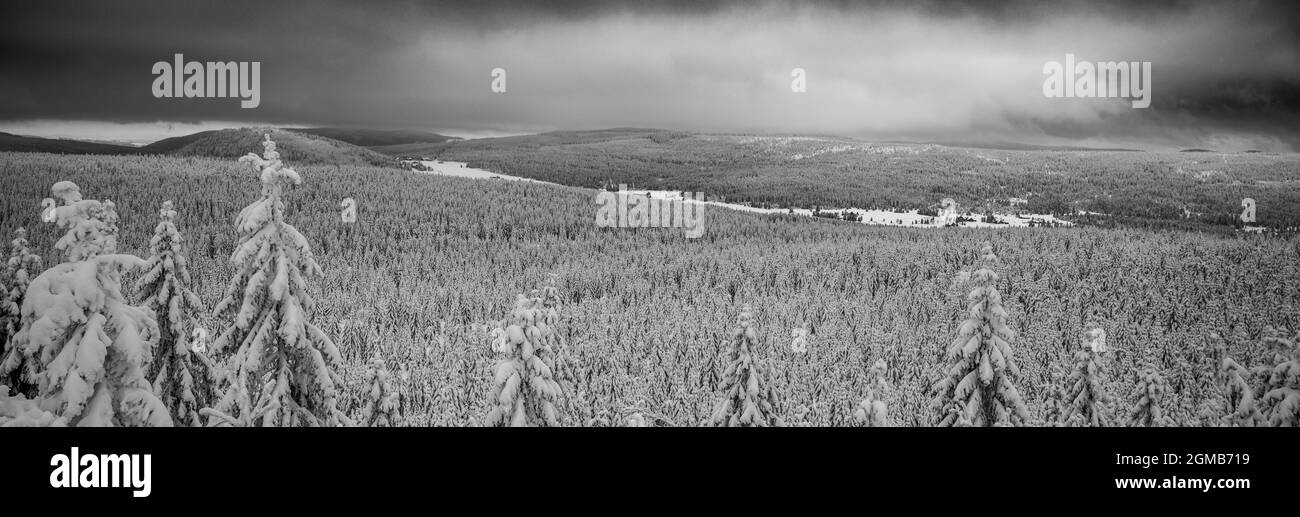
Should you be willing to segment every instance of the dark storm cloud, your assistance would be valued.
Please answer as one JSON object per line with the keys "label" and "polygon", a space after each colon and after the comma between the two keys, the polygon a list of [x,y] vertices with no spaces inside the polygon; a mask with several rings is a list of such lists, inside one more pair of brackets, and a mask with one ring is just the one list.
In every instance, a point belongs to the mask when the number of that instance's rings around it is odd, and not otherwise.
{"label": "dark storm cloud", "polygon": [[[1134,6],[1120,1],[1002,2],[882,1],[760,2],[718,1],[486,1],[474,2],[23,2],[7,4],[0,25],[0,120],[211,121],[518,131],[619,126],[651,126],[698,130],[831,133],[876,138],[958,139],[987,138],[1039,143],[1082,143],[1111,146],[1228,146],[1300,150],[1300,69],[1300,18],[1296,2],[1161,1]],[[1041,93],[1043,63],[1069,52],[1091,61],[1140,60],[1153,62],[1154,90],[1150,109],[1133,110],[1124,102],[1095,99],[1045,99]],[[262,62],[261,107],[243,111],[234,100],[153,99],[151,65],[178,52],[193,60]],[[508,71],[509,94],[489,93],[489,70],[500,65]],[[808,94],[791,95],[789,72],[796,66],[809,71]]]}

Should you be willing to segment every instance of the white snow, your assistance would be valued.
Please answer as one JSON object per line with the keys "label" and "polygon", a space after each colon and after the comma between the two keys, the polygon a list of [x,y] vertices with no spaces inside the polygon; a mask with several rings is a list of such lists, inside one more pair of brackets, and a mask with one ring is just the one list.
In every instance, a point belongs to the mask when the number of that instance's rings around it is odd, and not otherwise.
{"label": "white snow", "polygon": [[[822,209],[822,213],[831,212],[851,212],[860,216],[860,222],[864,224],[883,226],[898,226],[928,228],[940,228],[946,226],[943,217],[933,217],[919,214],[916,209],[905,212],[893,212],[885,210],[849,208],[850,209]],[[994,214],[999,219],[1008,224],[1000,224],[980,222],[962,222],[960,227],[980,228],[1028,227],[1030,222],[1034,220],[1068,226],[1072,226],[1071,222],[1058,219],[1051,215],[1025,214],[1018,216],[1011,214]],[[792,214],[789,209],[781,208],[771,209],[754,207],[741,204],[707,201],[706,205],[755,213],[770,214]],[[681,191],[647,190],[626,190],[628,194],[648,196],[653,199],[681,199]],[[793,215],[812,217],[814,212],[810,209],[794,208]],[[980,218],[975,214],[969,214],[967,218]]]}
{"label": "white snow", "polygon": [[416,172],[477,179],[498,179],[510,181],[522,181],[554,185],[558,184],[527,178],[517,177],[475,168],[468,167],[465,162],[445,161],[420,161],[428,170],[415,170]]}
{"label": "white snow", "polygon": [[[859,215],[863,224],[887,226],[898,226],[928,228],[940,228],[946,225],[942,217],[932,217],[918,214],[916,210],[901,213],[875,209],[871,210],[850,208],[846,209],[823,209],[822,212],[851,212]],[[477,179],[497,179],[509,181],[523,181],[554,185],[558,184],[532,179],[512,176],[469,167],[464,162],[446,161],[420,161],[429,170],[416,172]],[[961,227],[984,228],[1028,227],[1031,221],[1054,223],[1063,226],[1073,226],[1071,222],[1058,219],[1051,215],[1025,214],[1018,216],[1011,214],[996,214],[997,218],[1008,223],[962,222]],[[759,208],[741,204],[712,201],[706,201],[706,205],[735,210],[765,214],[791,214],[790,210],[782,208],[774,209]],[[681,199],[681,190],[625,190],[629,194],[648,196],[653,199]],[[795,208],[792,214],[813,217],[812,209]],[[968,218],[981,217],[971,213]]]}

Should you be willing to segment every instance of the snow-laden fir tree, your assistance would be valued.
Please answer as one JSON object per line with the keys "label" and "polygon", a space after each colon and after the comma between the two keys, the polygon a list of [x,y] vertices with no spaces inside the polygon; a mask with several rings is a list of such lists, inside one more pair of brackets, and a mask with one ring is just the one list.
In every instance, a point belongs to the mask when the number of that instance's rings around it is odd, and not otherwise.
{"label": "snow-laden fir tree", "polygon": [[367,384],[369,388],[359,425],[370,427],[387,427],[394,426],[397,422],[396,416],[398,411],[399,393],[394,389],[390,373],[383,358],[377,355],[371,360],[367,375]]}
{"label": "snow-laden fir tree", "polygon": [[1266,372],[1262,405],[1266,408],[1263,414],[1266,424],[1275,427],[1300,427],[1300,349],[1297,345],[1300,341],[1300,335],[1288,336],[1283,332],[1271,328],[1266,330],[1264,340],[1275,352],[1275,366]]}
{"label": "snow-laden fir tree", "polygon": [[1223,404],[1221,417],[1226,427],[1255,427],[1261,422],[1262,416],[1257,407],[1253,390],[1248,381],[1250,374],[1249,370],[1242,366],[1229,356],[1224,353],[1217,376]]}
{"label": "snow-laden fir tree", "polygon": [[[1256,404],[1256,393],[1250,382],[1252,372],[1239,364],[1228,353],[1228,345],[1229,341],[1216,332],[1212,332],[1209,339],[1214,368],[1212,376],[1215,388],[1202,402],[1199,415],[1202,425],[1230,427],[1251,427],[1261,424],[1262,418]],[[1232,339],[1236,343],[1244,343],[1249,341],[1242,328],[1238,327]]]}
{"label": "snow-laden fir tree", "polygon": [[1196,408],[1197,411],[1196,416],[1199,425],[1207,427],[1214,427],[1223,426],[1225,418],[1221,409],[1227,405],[1223,393],[1218,390],[1211,390],[1204,399],[1200,401]]}
{"label": "snow-laden fir tree", "polygon": [[340,379],[335,367],[342,361],[334,342],[311,321],[315,303],[307,291],[306,278],[322,274],[305,237],[284,220],[283,188],[302,183],[298,173],[282,164],[274,142],[266,135],[263,157],[251,153],[239,159],[260,171],[261,196],[238,214],[235,225],[240,237],[230,260],[236,271],[215,311],[217,316],[234,318],[212,344],[216,352],[234,346],[227,371],[228,387],[214,408],[200,410],[209,417],[208,425],[271,426],[329,426],[352,425],[338,405]]}
{"label": "snow-laden fir tree", "polygon": [[1007,315],[996,287],[999,277],[992,269],[998,259],[986,242],[981,251],[983,266],[972,274],[970,280],[974,286],[967,298],[969,302],[967,317],[958,327],[958,335],[946,354],[950,362],[943,378],[932,387],[935,395],[932,405],[939,415],[939,426],[955,426],[967,424],[978,427],[1025,423],[1030,419],[1024,401],[1011,380],[1019,375],[1010,344],[1015,334],[1006,324]]}
{"label": "snow-laden fir tree", "polygon": [[1067,380],[1066,398],[1067,406],[1063,419],[1066,424],[1072,426],[1082,426],[1103,427],[1111,425],[1110,410],[1113,400],[1105,390],[1106,377],[1103,359],[1106,349],[1093,343],[1082,348],[1074,356],[1074,366]]}
{"label": "snow-laden fir tree", "polygon": [[64,181],[55,184],[51,191],[63,204],[54,208],[54,221],[67,232],[54,246],[65,253],[66,261],[40,274],[31,282],[22,305],[22,323],[0,368],[0,377],[19,370],[28,382],[36,383],[39,408],[56,416],[58,424],[73,426],[170,426],[172,422],[165,406],[154,395],[146,375],[159,331],[151,309],[126,304],[121,291],[122,272],[142,267],[146,261],[134,256],[116,253],[117,216],[113,202],[83,199],[76,184]]}
{"label": "snow-laden fir tree", "polygon": [[200,409],[211,405],[217,383],[212,362],[205,354],[191,349],[190,333],[196,319],[195,313],[203,311],[203,304],[197,295],[190,290],[191,279],[188,268],[188,261],[181,249],[181,237],[175,224],[176,212],[171,201],[165,201],[159,212],[160,221],[150,242],[151,255],[146,264],[144,273],[136,282],[136,296],[155,312],[160,329],[160,337],[149,373],[155,393],[169,410],[176,425],[201,426]]}
{"label": "snow-laden fir tree", "polygon": [[1069,406],[1069,402],[1063,385],[1066,375],[1058,368],[1052,368],[1049,373],[1048,382],[1041,387],[1043,394],[1043,403],[1040,416],[1041,420],[1039,424],[1047,426],[1056,426],[1060,425]]}
{"label": "snow-laden fir tree", "polygon": [[558,341],[556,326],[559,320],[557,304],[558,295],[552,286],[546,286],[541,294],[534,290],[531,296],[517,295],[512,313],[500,323],[501,332],[496,333],[495,349],[503,355],[496,365],[490,412],[485,418],[484,425],[522,427],[560,425],[557,407],[562,391],[553,374],[555,357],[553,347]]}
{"label": "snow-laden fir tree", "polygon": [[755,355],[758,344],[756,323],[751,309],[745,305],[738,316],[736,325],[731,334],[726,359],[727,366],[717,390],[724,396],[717,404],[708,423],[709,426],[748,427],[784,426],[784,420],[776,415],[777,397],[768,382],[768,372],[762,366]]}
{"label": "snow-laden fir tree", "polygon": [[548,314],[553,312],[556,316],[555,320],[547,325],[552,331],[550,341],[553,356],[552,367],[552,375],[559,382],[572,383],[575,379],[575,368],[568,344],[562,333],[558,332],[561,301],[557,284],[557,275],[548,273],[547,278],[540,291],[543,310]]}
{"label": "snow-laden fir tree", "polygon": [[[41,258],[28,250],[27,231],[20,227],[14,231],[14,238],[11,242],[11,253],[4,270],[3,283],[4,291],[0,297],[0,358],[4,357],[9,341],[16,333],[21,322],[21,309],[24,296],[31,280],[30,275],[40,269]],[[1,385],[4,379],[0,379]]]}
{"label": "snow-laden fir tree", "polygon": [[1165,427],[1173,425],[1172,421],[1165,413],[1162,405],[1169,390],[1168,384],[1162,375],[1152,366],[1147,366],[1139,374],[1139,378],[1132,395],[1135,400],[1135,404],[1127,422],[1128,426]]}
{"label": "snow-laden fir tree", "polygon": [[885,379],[887,368],[884,359],[878,359],[868,371],[867,380],[867,394],[854,411],[854,417],[860,424],[866,427],[889,427],[888,409],[885,400],[891,389]]}
{"label": "snow-laden fir tree", "polygon": [[627,416],[624,421],[624,427],[651,427],[652,425],[641,412],[634,412]]}

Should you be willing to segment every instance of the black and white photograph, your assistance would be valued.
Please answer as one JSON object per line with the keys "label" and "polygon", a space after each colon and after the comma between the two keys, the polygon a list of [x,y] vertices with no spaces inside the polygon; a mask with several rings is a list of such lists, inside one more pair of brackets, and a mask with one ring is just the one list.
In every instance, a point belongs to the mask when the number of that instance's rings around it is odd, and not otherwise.
{"label": "black and white photograph", "polygon": [[[629,472],[653,466],[670,477],[734,438],[748,450],[771,447],[800,470],[794,444],[879,455],[869,479],[906,489],[888,473],[968,448],[975,462],[1001,448],[1062,459],[1033,467],[1052,476],[1080,467],[1070,482],[1104,494],[1139,491],[1244,498],[1295,480],[1296,435],[1259,428],[1300,427],[1300,6],[1290,1],[848,0],[102,1],[47,0],[0,7],[0,247],[0,428],[0,442],[47,440],[0,463],[14,480],[62,496],[96,495],[125,505],[160,497],[204,497],[187,479],[213,472],[191,462],[317,468],[288,442],[370,462],[367,476],[396,476],[367,447],[438,458],[433,445],[470,457],[526,441],[600,458],[616,447]],[[58,430],[82,427],[191,427],[187,430]]]}

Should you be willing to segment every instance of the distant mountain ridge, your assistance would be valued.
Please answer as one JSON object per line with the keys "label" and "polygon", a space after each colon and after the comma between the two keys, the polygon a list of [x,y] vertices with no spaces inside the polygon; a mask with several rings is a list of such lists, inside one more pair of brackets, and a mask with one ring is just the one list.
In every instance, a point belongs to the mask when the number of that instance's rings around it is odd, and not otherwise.
{"label": "distant mountain ridge", "polygon": [[181,136],[162,139],[147,145],[137,148],[137,154],[155,155],[169,154],[178,150],[198,140],[209,136],[216,133],[219,130],[208,130]]}
{"label": "distant mountain ridge", "polygon": [[333,139],[364,147],[386,146],[390,145],[424,143],[440,143],[454,138],[426,131],[404,129],[388,130],[345,128],[286,128],[290,131],[315,135]]}
{"label": "distant mountain ridge", "polygon": [[458,141],[454,140],[434,143],[416,143],[373,147],[377,151],[394,155],[437,155],[451,148],[509,147],[538,149],[553,146],[604,144],[617,141],[645,139],[655,143],[664,144],[677,139],[700,137],[740,137],[751,136],[759,138],[808,138],[844,141],[871,145],[878,144],[901,145],[933,145],[952,148],[982,149],[1016,151],[1069,151],[1144,152],[1140,149],[1028,144],[991,141],[885,141],[828,135],[752,135],[740,133],[702,133],[664,129],[624,127],[592,130],[561,130],[532,134]]}
{"label": "distant mountain ridge", "polygon": [[690,137],[705,134],[681,131],[647,128],[609,128],[593,130],[561,130],[533,134],[463,140],[456,139],[437,143],[417,143],[374,147],[373,150],[396,156],[423,155],[437,155],[452,147],[462,148],[497,148],[538,149],[551,146],[598,144],[631,139],[646,139],[656,142],[664,143],[676,138]]}
{"label": "distant mountain ridge", "polygon": [[135,152],[136,148],[131,146],[66,139],[57,139],[34,137],[0,132],[0,151],[29,152],[45,152],[65,154],[129,154]]}
{"label": "distant mountain ridge", "polygon": [[[374,129],[331,127],[311,128],[272,128],[279,134],[297,134],[307,139],[301,142],[318,142],[309,146],[324,151],[321,139],[357,147],[348,154],[336,149],[326,153],[336,157],[345,156],[348,163],[359,162],[374,163],[387,161],[376,156],[436,156],[452,148],[505,147],[534,149],[560,145],[600,144],[631,139],[645,139],[662,144],[680,138],[746,136],[741,134],[714,134],[662,129],[625,127],[588,130],[562,130],[523,135],[467,140],[422,130],[404,129]],[[0,133],[0,151],[43,152],[70,154],[167,154],[196,155],[208,152],[228,153],[221,149],[225,144],[218,144],[209,140],[233,138],[231,131],[242,131],[249,128],[212,130],[162,139],[140,147],[95,141],[46,138]],[[910,145],[937,145],[942,147],[1022,151],[1102,151],[1144,152],[1140,149],[1028,144],[990,141],[880,141],[843,137],[800,135],[747,135],[757,137],[788,138],[822,138],[864,143]],[[1207,153],[1216,151],[1196,148],[1181,150],[1186,153]]]}
{"label": "distant mountain ridge", "polygon": [[[457,140],[455,138],[426,131],[401,129],[393,130],[338,128],[275,128],[265,127],[199,131],[195,133],[162,139],[140,147],[79,140],[57,139],[0,133],[0,151],[29,152],[46,152],[60,154],[159,155],[235,157],[260,149],[261,135],[269,131],[280,144],[281,153],[287,159],[295,158],[308,163],[388,165],[396,164],[389,156],[368,149],[366,147],[400,145],[427,145]],[[246,144],[252,144],[248,149],[241,148]]]}
{"label": "distant mountain ridge", "polygon": [[1059,145],[1048,145],[1026,144],[1010,142],[986,141],[944,141],[942,142],[926,142],[930,144],[951,147],[997,150],[1020,151],[1065,151],[1069,152],[1080,151],[1131,152],[1146,152],[1140,149],[1109,147],[1094,147]]}
{"label": "distant mountain ridge", "polygon": [[208,131],[164,140],[141,149],[139,154],[162,154],[176,156],[197,156],[230,159],[236,159],[250,152],[261,152],[261,143],[268,133],[276,143],[282,158],[289,164],[396,166],[396,159],[353,144],[325,137],[287,129],[250,127],[246,128]]}

